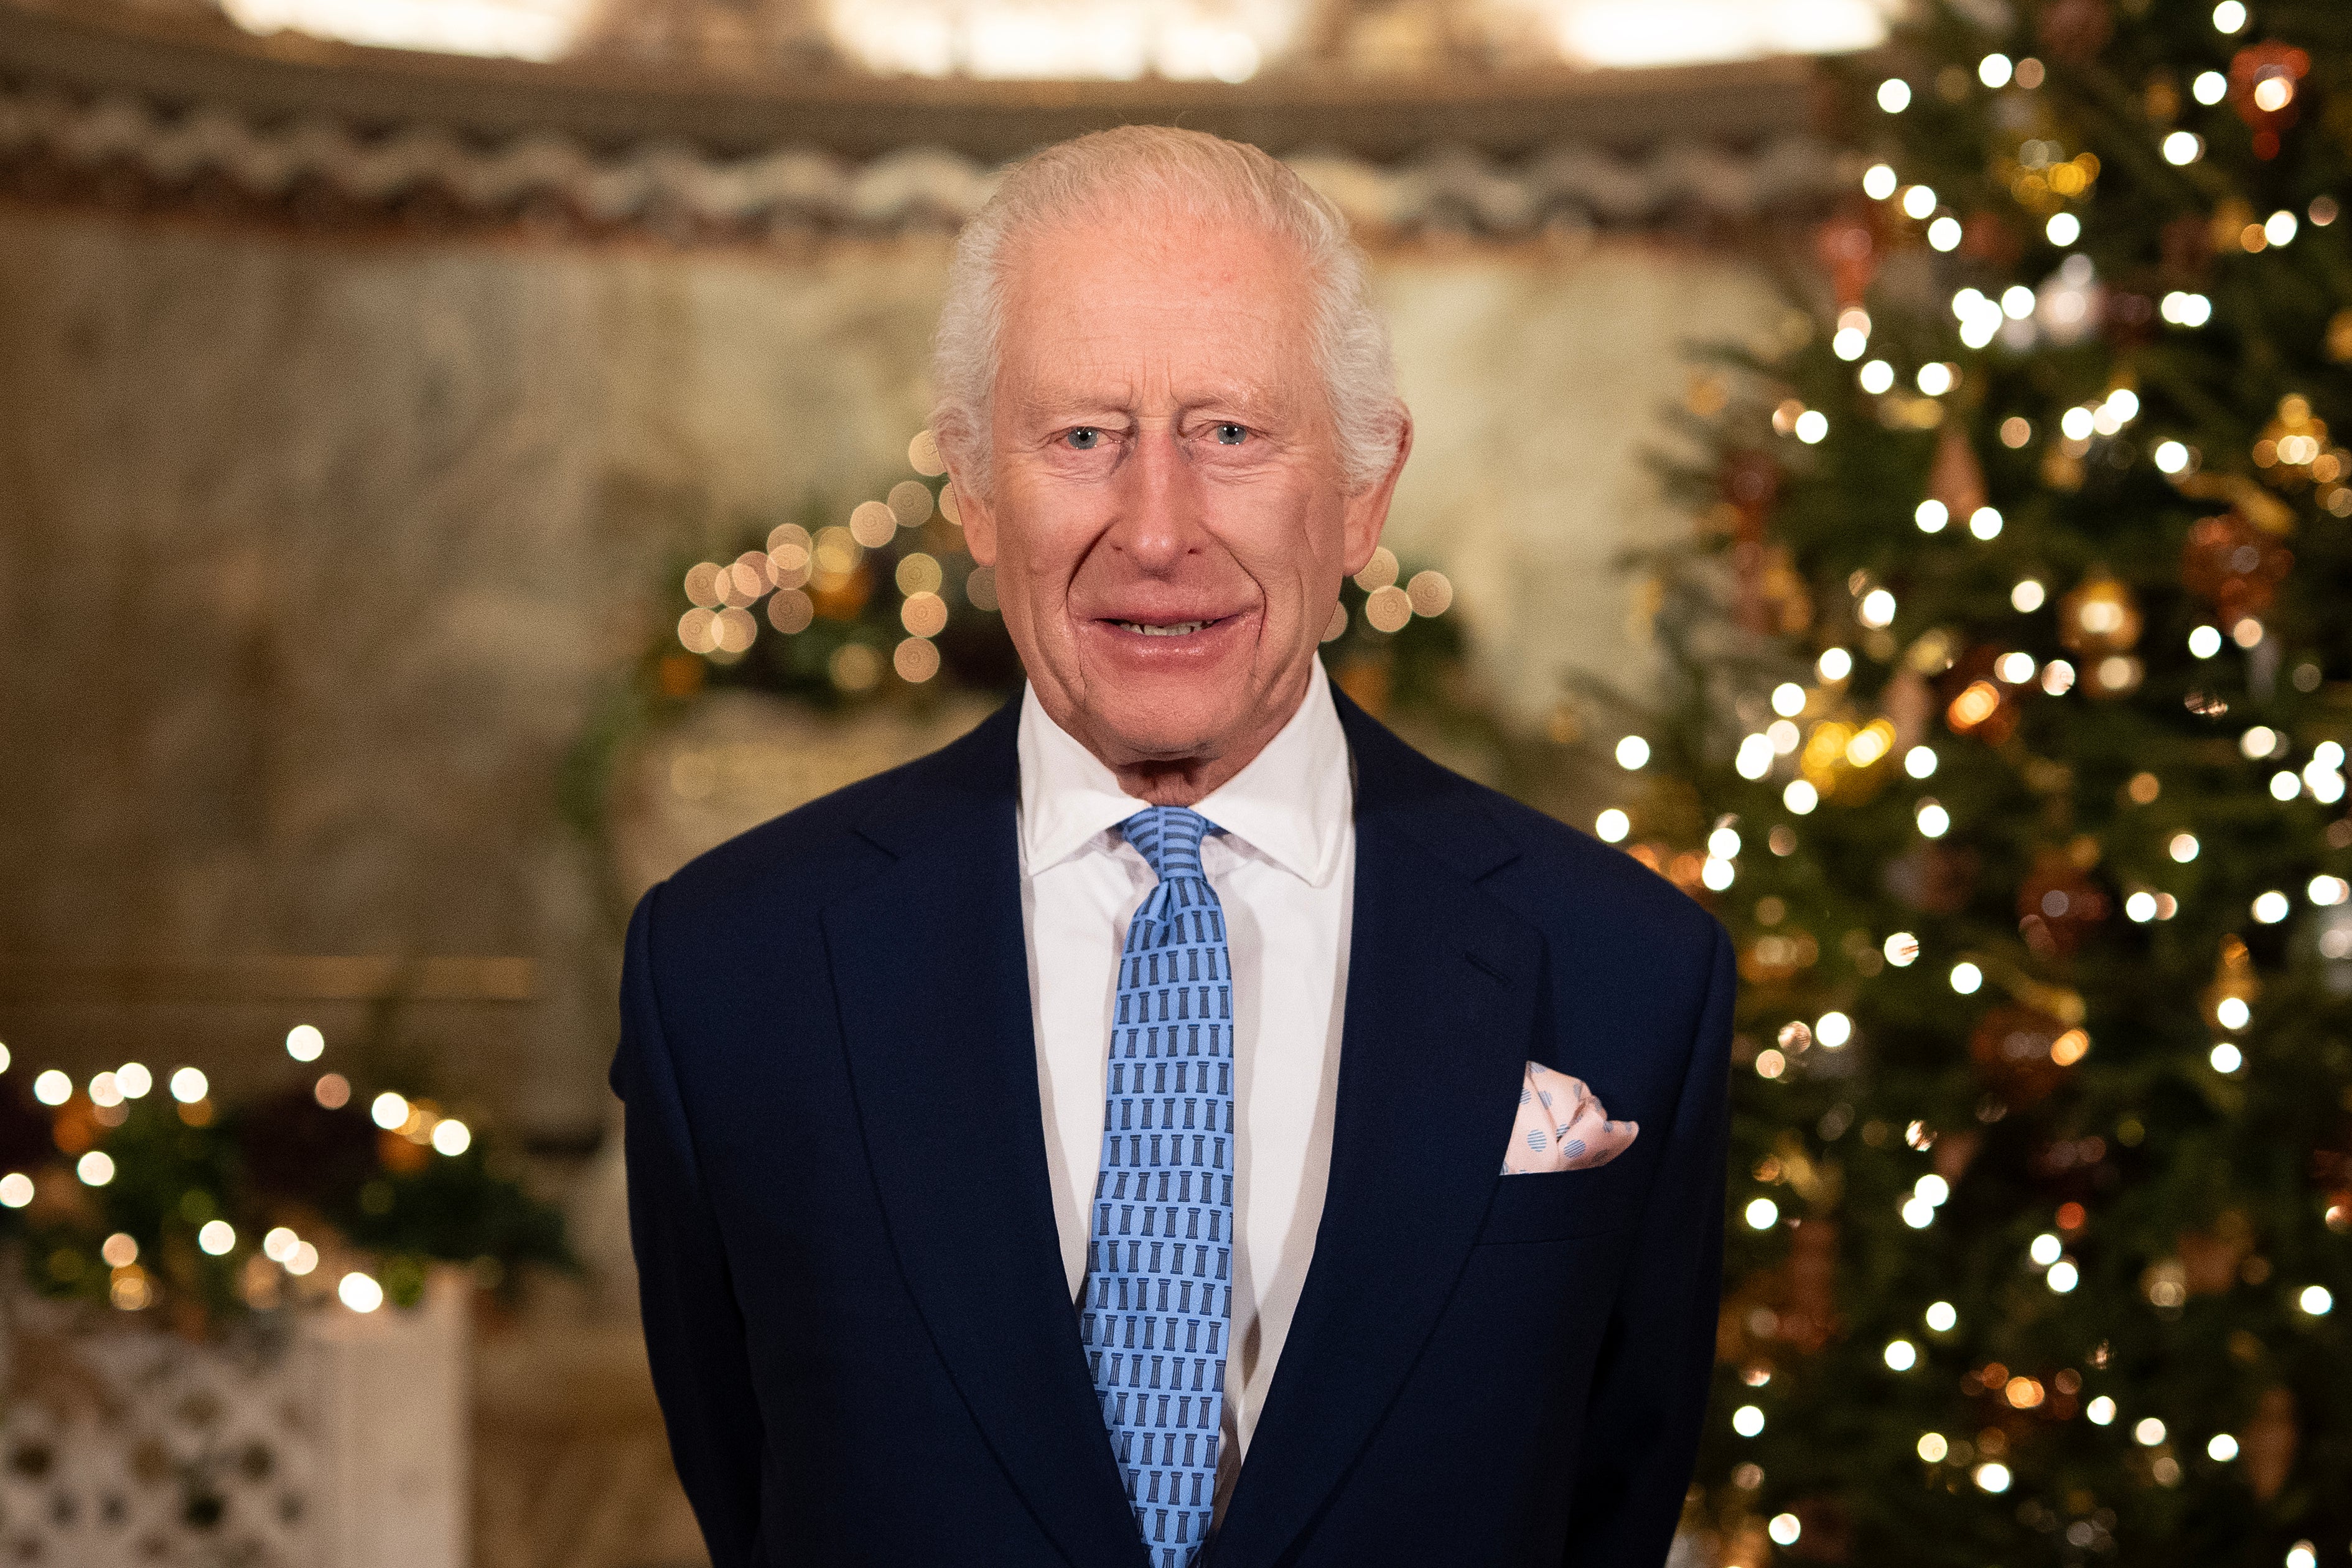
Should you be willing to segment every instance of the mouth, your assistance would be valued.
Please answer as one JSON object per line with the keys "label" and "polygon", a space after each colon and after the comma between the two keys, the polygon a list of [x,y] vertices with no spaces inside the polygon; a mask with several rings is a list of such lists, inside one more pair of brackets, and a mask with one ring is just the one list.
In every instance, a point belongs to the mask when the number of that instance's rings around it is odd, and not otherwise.
{"label": "mouth", "polygon": [[1139,636],[1162,637],[1189,636],[1218,624],[1230,616],[1161,623],[1149,623],[1129,620],[1111,619],[1106,623],[1118,630]]}

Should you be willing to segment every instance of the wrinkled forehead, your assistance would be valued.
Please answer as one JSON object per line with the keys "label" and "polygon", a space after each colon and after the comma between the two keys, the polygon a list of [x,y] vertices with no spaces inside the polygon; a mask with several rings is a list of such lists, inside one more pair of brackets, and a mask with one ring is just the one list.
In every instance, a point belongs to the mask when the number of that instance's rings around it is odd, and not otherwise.
{"label": "wrinkled forehead", "polygon": [[1122,205],[1108,200],[1034,226],[1013,237],[1003,261],[997,392],[1015,399],[1090,390],[1142,396],[1225,390],[1269,399],[1316,395],[1313,281],[1306,251],[1297,240],[1244,216],[1181,211],[1161,204]]}

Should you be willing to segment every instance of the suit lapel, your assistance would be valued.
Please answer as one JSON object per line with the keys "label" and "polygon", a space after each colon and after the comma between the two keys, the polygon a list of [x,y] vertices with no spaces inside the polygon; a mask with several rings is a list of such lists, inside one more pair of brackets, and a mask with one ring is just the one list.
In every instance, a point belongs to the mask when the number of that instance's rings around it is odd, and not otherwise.
{"label": "suit lapel", "polygon": [[1459,782],[1413,754],[1343,698],[1339,701],[1357,763],[1357,865],[1348,986],[1329,1179],[1314,1255],[1265,1409],[1210,1557],[1217,1568],[1255,1568],[1276,1563],[1329,1496],[1397,1394],[1448,1301],[1492,1194],[1534,1020],[1542,955],[1541,936],[1476,887],[1478,877],[1512,858],[1517,849],[1459,791]]}
{"label": "suit lapel", "polygon": [[1121,1488],[1082,1352],[1064,1274],[1045,1152],[1019,890],[1016,830],[1015,703],[910,776],[893,798],[896,808],[859,829],[897,862],[824,911],[828,955],[868,1159],[902,1271],[942,1363],[1009,1477],[1071,1564],[1143,1564],[1146,1553]]}

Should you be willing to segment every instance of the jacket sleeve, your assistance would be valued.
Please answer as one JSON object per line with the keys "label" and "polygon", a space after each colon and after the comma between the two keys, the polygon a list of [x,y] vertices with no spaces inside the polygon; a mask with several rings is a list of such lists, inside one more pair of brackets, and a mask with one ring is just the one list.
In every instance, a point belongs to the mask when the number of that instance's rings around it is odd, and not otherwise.
{"label": "jacket sleeve", "polygon": [[1736,977],[1728,939],[1714,926],[1712,969],[1671,1137],[1600,1355],[1573,1493],[1565,1568],[1657,1568],[1667,1557],[1693,1468],[1711,1382],[1720,1298],[1728,1116],[1727,1070]]}
{"label": "jacket sleeve", "polygon": [[647,1352],[677,1470],[698,1517],[715,1568],[752,1568],[760,1563],[760,1480],[764,1436],[751,1385],[743,1324],[716,1218],[703,1181],[664,1027],[653,960],[655,913],[662,889],[657,885],[640,900],[629,925],[621,994],[621,1036],[610,1082],[626,1107],[625,1142],[630,1224]]}

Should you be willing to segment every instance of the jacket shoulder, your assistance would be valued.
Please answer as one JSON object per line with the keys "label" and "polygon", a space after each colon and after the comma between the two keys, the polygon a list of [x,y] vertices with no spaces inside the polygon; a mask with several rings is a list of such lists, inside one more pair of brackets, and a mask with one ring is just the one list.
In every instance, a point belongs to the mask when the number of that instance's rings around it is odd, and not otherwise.
{"label": "jacket shoulder", "polygon": [[940,750],[839,789],[761,824],[695,857],[657,888],[665,923],[690,912],[734,914],[750,900],[772,906],[775,900],[823,900],[835,888],[889,858],[871,831],[944,795],[982,796],[998,785],[1008,801],[1013,787],[1012,737],[1019,703],[1013,702]]}
{"label": "jacket shoulder", "polygon": [[1684,954],[1703,963],[1722,933],[1720,924],[1703,906],[1637,860],[1558,819],[1446,768],[1416,750],[1340,694],[1339,710],[1359,764],[1360,812],[1367,797],[1417,825],[1434,848],[1549,933],[1570,936],[1603,951],[1634,941],[1650,951]]}
{"label": "jacket shoulder", "polygon": [[1521,859],[1499,874],[1516,886],[1529,884],[1574,896],[1580,904],[1607,910],[1609,918],[1627,921],[1652,936],[1708,949],[1723,928],[1713,913],[1665,878],[1629,855],[1558,819],[1466,778],[1461,782],[1477,805],[1518,848]]}

